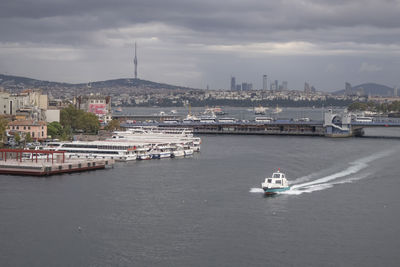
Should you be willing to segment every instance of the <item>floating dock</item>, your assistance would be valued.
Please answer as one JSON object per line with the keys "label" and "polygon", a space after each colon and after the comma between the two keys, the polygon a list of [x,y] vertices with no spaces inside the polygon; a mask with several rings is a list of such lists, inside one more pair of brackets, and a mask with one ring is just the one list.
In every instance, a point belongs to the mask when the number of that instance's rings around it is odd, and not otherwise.
{"label": "floating dock", "polygon": [[64,151],[33,150],[11,149],[0,149],[0,174],[26,175],[33,176],[46,176],[56,174],[78,172],[93,170],[103,169],[114,166],[114,160],[108,159],[65,159]]}

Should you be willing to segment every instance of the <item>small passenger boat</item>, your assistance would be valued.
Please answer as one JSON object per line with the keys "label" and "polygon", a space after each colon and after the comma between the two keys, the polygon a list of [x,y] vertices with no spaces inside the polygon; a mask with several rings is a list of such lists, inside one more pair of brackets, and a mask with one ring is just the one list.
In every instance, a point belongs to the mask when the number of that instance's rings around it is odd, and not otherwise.
{"label": "small passenger boat", "polygon": [[291,189],[290,188],[290,187],[284,173],[280,172],[279,168],[278,171],[273,173],[272,177],[268,177],[264,179],[266,180],[261,185],[266,195],[271,195]]}

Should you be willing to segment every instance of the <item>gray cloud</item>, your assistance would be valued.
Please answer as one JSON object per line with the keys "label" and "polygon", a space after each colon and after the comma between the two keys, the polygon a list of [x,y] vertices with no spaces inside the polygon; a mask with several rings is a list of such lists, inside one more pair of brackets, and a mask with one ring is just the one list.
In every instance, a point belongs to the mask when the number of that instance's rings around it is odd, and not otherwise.
{"label": "gray cloud", "polygon": [[[212,1],[174,0],[170,1],[160,0],[135,1],[123,0],[39,0],[33,1],[15,0],[0,2],[0,71],[34,75],[39,78],[62,80],[67,76],[72,78],[67,81],[112,78],[130,74],[131,60],[125,57],[132,54],[132,43],[138,40],[140,49],[140,69],[144,78],[202,88],[209,82],[216,88],[226,88],[230,75],[242,73],[250,81],[254,76],[269,72],[280,79],[293,80],[296,87],[302,88],[303,80],[314,79],[321,84],[322,89],[329,89],[343,84],[345,80],[362,82],[369,66],[393,65],[393,58],[399,59],[400,49],[400,0],[360,0],[356,1],[334,0],[285,0],[281,1],[241,0]],[[354,72],[337,73],[336,82],[330,78],[321,81],[322,72],[334,64],[336,70],[352,66]],[[383,71],[375,71],[376,79],[384,78],[383,83],[397,83],[397,76],[386,74],[387,67]],[[299,75],[284,63],[302,67],[305,72],[303,78],[293,78]],[[52,76],[40,70],[51,69],[59,65],[61,75],[52,70]],[[301,62],[285,59],[286,57],[301,58]],[[33,70],[27,67],[36,64],[40,67]],[[241,61],[249,65],[242,70]],[[119,71],[109,71],[110,64],[114,64],[111,69]],[[91,69],[90,74],[82,68]],[[363,62],[367,65],[360,71]],[[270,66],[282,66],[274,69]]]}

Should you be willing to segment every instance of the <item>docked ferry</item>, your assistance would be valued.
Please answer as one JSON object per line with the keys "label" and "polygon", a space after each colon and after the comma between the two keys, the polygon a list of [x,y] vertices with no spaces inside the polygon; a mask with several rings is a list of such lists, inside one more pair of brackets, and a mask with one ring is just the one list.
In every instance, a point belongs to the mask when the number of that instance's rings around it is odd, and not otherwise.
{"label": "docked ferry", "polygon": [[278,171],[273,173],[271,177],[269,177],[265,178],[265,181],[261,185],[266,195],[272,195],[281,192],[286,191],[290,189],[290,187],[284,173],[280,172],[279,168]]}
{"label": "docked ferry", "polygon": [[125,161],[136,160],[138,156],[142,156],[142,150],[144,149],[138,146],[134,146],[130,143],[99,141],[88,142],[80,141],[75,141],[71,142],[51,142],[46,145],[45,149],[49,150],[58,151],[65,151],[67,157],[72,158],[94,158],[113,159],[117,161]]}

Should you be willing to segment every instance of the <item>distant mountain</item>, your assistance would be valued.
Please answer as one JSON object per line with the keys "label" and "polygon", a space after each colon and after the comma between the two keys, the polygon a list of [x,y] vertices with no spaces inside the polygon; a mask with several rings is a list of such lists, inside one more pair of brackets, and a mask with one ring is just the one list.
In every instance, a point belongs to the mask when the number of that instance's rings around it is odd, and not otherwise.
{"label": "distant mountain", "polygon": [[63,87],[84,88],[90,87],[95,89],[98,88],[106,88],[129,87],[140,88],[163,89],[171,90],[188,89],[194,89],[192,88],[178,86],[138,79],[131,79],[127,78],[123,79],[118,79],[85,83],[71,84],[73,83],[65,83],[46,81],[23,77],[7,75],[0,74],[0,86],[6,89],[15,88],[23,89],[24,88],[52,88]]}
{"label": "distant mountain", "polygon": [[61,86],[65,87],[72,86],[72,84],[55,82],[45,81],[29,78],[17,76],[7,75],[0,74],[0,86],[5,87],[25,86],[26,87],[32,88],[45,86],[46,87],[54,87]]}
{"label": "distant mountain", "polygon": [[[395,89],[384,85],[373,83],[365,83],[355,86],[353,86],[351,90],[352,94],[356,95],[357,94],[367,95],[376,96],[393,96],[394,90]],[[335,91],[334,94],[339,95],[340,95],[344,94],[345,90],[338,90],[340,91]]]}

